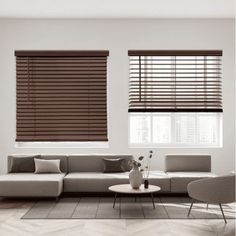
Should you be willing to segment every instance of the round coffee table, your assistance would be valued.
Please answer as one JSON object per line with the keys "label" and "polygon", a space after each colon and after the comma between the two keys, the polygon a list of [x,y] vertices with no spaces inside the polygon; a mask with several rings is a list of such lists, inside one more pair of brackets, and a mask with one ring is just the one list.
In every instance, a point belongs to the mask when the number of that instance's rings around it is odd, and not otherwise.
{"label": "round coffee table", "polygon": [[151,185],[150,184],[148,189],[146,189],[145,190],[144,185],[140,185],[142,186],[138,189],[133,189],[130,184],[122,184],[118,185],[114,185],[109,187],[109,190],[116,193],[115,194],[113,205],[113,209],[115,206],[118,193],[125,194],[134,194],[135,196],[135,202],[136,200],[136,195],[146,194],[150,194],[151,195],[152,205],[153,203],[153,207],[155,210],[155,205],[154,200],[153,193],[160,191],[161,188],[157,186]]}

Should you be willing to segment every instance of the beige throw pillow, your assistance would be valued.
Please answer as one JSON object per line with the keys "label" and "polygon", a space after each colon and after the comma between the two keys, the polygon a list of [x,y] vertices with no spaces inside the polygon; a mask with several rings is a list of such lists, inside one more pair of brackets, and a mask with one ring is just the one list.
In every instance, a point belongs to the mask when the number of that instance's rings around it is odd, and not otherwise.
{"label": "beige throw pillow", "polygon": [[62,173],[60,169],[60,160],[56,159],[57,160],[50,160],[36,159],[36,158],[34,159],[35,165],[35,172],[36,174],[43,173]]}

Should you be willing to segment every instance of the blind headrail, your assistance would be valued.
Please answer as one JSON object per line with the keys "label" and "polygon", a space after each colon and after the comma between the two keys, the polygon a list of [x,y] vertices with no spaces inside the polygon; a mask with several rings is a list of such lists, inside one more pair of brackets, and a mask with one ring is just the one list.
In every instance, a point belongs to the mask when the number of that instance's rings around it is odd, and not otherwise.
{"label": "blind headrail", "polygon": [[43,50],[16,50],[15,52],[15,56],[25,56],[36,57],[40,56],[49,57],[61,57],[66,56],[71,57],[76,56],[74,57],[81,56],[85,56],[83,57],[90,56],[109,56],[109,51],[107,50],[79,50],[75,51],[61,50],[53,50],[55,51],[49,50],[51,51]]}
{"label": "blind headrail", "polygon": [[223,55],[223,51],[221,50],[129,50],[128,53],[129,56],[221,56]]}

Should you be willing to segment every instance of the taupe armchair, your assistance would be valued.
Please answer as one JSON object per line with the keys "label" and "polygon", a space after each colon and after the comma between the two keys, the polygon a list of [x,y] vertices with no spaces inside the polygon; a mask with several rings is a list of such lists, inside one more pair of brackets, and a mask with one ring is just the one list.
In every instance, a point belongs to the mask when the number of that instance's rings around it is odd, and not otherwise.
{"label": "taupe armchair", "polygon": [[[235,201],[235,176],[236,175],[232,174],[231,175],[208,178],[195,181],[192,182],[188,184],[187,188],[189,196],[193,199],[195,199],[204,202],[208,204],[219,204],[225,223],[227,223],[222,206],[222,204],[225,204],[230,203]],[[192,202],[188,213],[188,217],[189,216],[193,205],[193,200]]]}

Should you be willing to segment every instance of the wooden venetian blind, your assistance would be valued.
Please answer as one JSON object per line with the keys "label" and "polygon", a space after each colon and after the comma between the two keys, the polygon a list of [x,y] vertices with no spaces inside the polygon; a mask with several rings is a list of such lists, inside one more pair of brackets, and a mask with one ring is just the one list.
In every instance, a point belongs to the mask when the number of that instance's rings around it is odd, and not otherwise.
{"label": "wooden venetian blind", "polygon": [[206,51],[129,51],[128,54],[130,58],[130,78],[129,101],[129,112],[222,112],[221,71],[221,61],[222,51],[215,51],[210,50]]}
{"label": "wooden venetian blind", "polygon": [[16,61],[17,83],[17,130],[16,141],[107,141],[107,106],[106,91],[107,69],[107,57],[110,51],[15,51]]}

